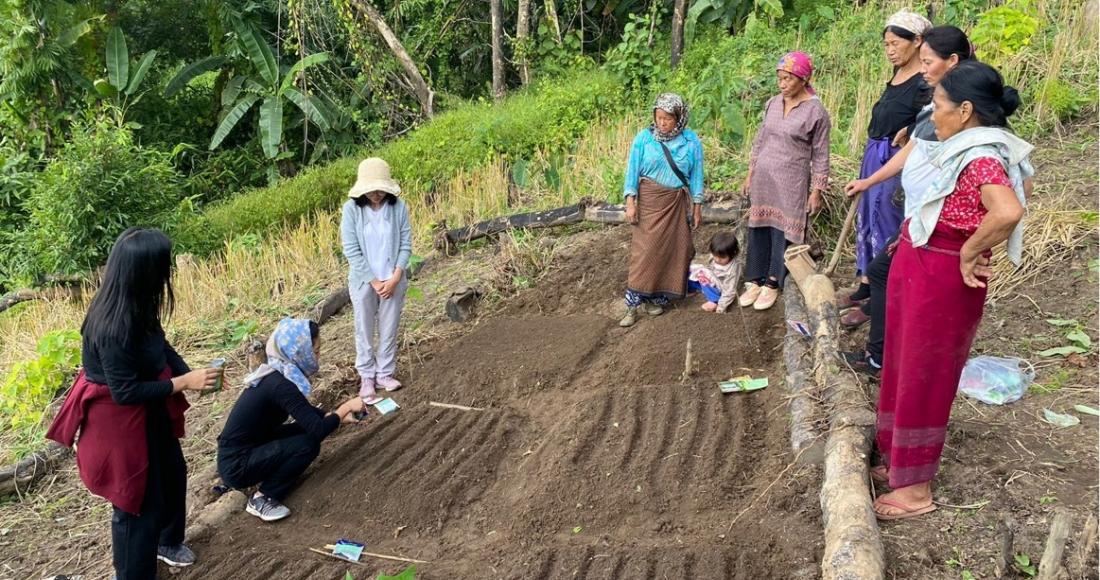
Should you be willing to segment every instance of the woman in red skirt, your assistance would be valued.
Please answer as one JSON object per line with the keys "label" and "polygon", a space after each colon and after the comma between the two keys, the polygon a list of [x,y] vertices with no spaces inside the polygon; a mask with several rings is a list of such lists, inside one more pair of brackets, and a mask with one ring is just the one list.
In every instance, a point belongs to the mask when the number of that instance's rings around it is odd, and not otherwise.
{"label": "woman in red skirt", "polygon": [[1001,75],[989,65],[965,60],[948,73],[935,90],[932,121],[941,144],[932,154],[932,163],[942,169],[915,215],[905,223],[888,279],[885,356],[878,410],[876,444],[885,464],[872,470],[872,477],[888,482],[893,491],[879,497],[873,506],[879,519],[902,519],[934,511],[930,485],[938,469],[952,403],[984,308],[991,248],[1007,240],[1009,259],[1020,262],[1024,197],[1020,164],[1033,148],[1007,130],[1007,119],[1021,103],[1015,88],[1005,86]]}

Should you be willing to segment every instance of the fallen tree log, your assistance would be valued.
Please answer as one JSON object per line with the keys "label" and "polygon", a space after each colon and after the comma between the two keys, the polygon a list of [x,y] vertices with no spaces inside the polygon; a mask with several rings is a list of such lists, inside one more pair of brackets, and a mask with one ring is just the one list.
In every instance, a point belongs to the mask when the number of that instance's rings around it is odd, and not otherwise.
{"label": "fallen tree log", "polygon": [[38,293],[28,289],[18,290],[0,297],[0,312],[3,312],[11,308],[20,303],[38,299],[39,297]]}
{"label": "fallen tree log", "polygon": [[[739,223],[742,214],[742,210],[739,202],[720,202],[711,204],[703,204],[702,215],[704,224],[724,224]],[[585,208],[585,221],[614,224],[627,224],[625,205],[596,204]]]}
{"label": "fallen tree log", "polygon": [[799,268],[790,268],[796,285],[803,296],[805,307],[814,320],[813,366],[815,383],[824,396],[828,417],[829,430],[824,452],[825,473],[820,493],[825,543],[821,566],[823,580],[879,580],[885,577],[883,547],[871,500],[868,466],[875,425],[875,415],[864,391],[851,372],[842,372],[839,365],[837,312],[834,300],[835,291],[832,282],[825,276],[815,273],[816,266],[804,252],[796,258],[804,261]]}
{"label": "fallen tree log", "polygon": [[28,456],[16,463],[0,470],[0,497],[16,494],[23,493],[32,485],[48,473],[53,467],[71,454],[69,449],[55,443],[51,442],[42,449]]}
{"label": "fallen tree log", "polygon": [[[816,386],[813,373],[809,339],[788,325],[783,345],[783,355],[786,368],[786,383],[790,398],[790,433],[791,447],[802,464],[821,464],[824,460],[824,440],[821,436],[821,425],[823,421],[823,414],[817,403]],[[803,305],[802,297],[789,278],[783,293],[786,321],[802,322],[808,330],[813,328]]]}
{"label": "fallen tree log", "polygon": [[577,204],[546,211],[524,213],[494,218],[466,227],[448,230],[437,237],[435,244],[436,249],[449,254],[459,245],[485,237],[514,229],[534,229],[554,227],[579,223],[585,220],[585,203]]}

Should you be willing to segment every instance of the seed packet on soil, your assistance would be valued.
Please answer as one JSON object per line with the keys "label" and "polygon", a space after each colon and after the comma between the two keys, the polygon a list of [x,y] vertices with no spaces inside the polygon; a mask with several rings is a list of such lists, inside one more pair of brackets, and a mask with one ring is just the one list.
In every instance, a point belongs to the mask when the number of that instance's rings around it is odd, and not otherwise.
{"label": "seed packet on soil", "polygon": [[399,405],[391,398],[387,398],[373,404],[374,408],[379,411],[383,415],[387,415],[397,411],[399,409]]}
{"label": "seed packet on soil", "polygon": [[340,539],[335,545],[333,549],[333,555],[342,558],[355,562],[359,561],[365,546],[364,544],[345,539]]}
{"label": "seed packet on soil", "polygon": [[768,378],[752,378],[748,376],[742,376],[718,384],[722,393],[749,392],[762,389],[768,386]]}

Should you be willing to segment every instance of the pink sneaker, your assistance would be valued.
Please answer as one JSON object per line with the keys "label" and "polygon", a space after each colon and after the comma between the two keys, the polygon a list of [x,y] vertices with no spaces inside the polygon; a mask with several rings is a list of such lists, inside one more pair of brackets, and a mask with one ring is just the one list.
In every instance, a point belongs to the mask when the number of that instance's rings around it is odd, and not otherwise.
{"label": "pink sneaker", "polygon": [[372,400],[376,398],[375,381],[373,378],[361,378],[361,387],[359,391],[359,396],[366,401],[367,400]]}
{"label": "pink sneaker", "polygon": [[386,391],[389,392],[395,391],[402,388],[402,384],[392,376],[377,378],[377,385]]}

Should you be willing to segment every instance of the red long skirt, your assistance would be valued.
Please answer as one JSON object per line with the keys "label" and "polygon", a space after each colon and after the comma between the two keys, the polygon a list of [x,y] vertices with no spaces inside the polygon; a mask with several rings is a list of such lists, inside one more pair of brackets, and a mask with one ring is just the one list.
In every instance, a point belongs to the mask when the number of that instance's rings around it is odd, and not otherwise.
{"label": "red long skirt", "polygon": [[884,363],[878,407],[876,440],[879,451],[889,468],[889,485],[894,489],[931,481],[938,470],[953,400],[983,312],[987,289],[966,287],[961,275],[959,252],[968,235],[943,225],[938,225],[926,246],[913,248],[905,222],[888,277]]}

